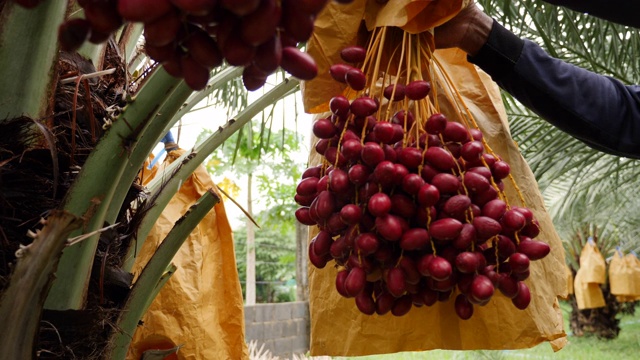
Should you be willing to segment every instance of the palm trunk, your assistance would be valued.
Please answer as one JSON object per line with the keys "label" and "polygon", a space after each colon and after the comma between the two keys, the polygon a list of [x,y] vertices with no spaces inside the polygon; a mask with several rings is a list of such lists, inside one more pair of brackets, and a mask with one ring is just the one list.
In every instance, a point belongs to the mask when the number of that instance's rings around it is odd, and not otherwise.
{"label": "palm trunk", "polygon": [[570,329],[574,336],[579,336],[592,335],[599,338],[610,339],[614,339],[618,337],[620,330],[619,321],[617,317],[621,307],[615,296],[611,294],[608,287],[603,288],[603,294],[605,298],[605,306],[601,308],[579,310],[574,296],[571,297],[572,310],[570,316]]}
{"label": "palm trunk", "polygon": [[[246,305],[255,305],[256,301],[256,286],[255,253],[255,234],[253,224],[248,217],[246,220],[247,241],[246,246],[247,255],[246,268]],[[247,183],[247,211],[249,216],[253,217],[252,208],[252,174],[248,174]]]}
{"label": "palm trunk", "polygon": [[68,235],[75,229],[81,226],[81,220],[67,212],[55,211],[46,221],[43,229],[37,233],[33,243],[19,250],[22,254],[11,279],[11,283],[0,299],[0,323],[10,331],[4,332],[0,339],[0,348],[2,352],[2,358],[11,359],[29,359],[34,357],[36,338],[40,324],[40,319],[46,294],[51,284],[51,274],[57,265],[59,257],[57,256],[65,246]]}
{"label": "palm trunk", "polygon": [[50,101],[55,90],[54,84],[56,59],[58,55],[57,28],[64,18],[67,5],[67,1],[48,1],[44,2],[34,9],[26,9],[9,0],[0,11],[0,108],[2,112],[0,121],[20,116],[27,116],[35,120],[41,120],[47,116],[52,105]]}
{"label": "palm trunk", "polygon": [[296,291],[296,301],[307,301],[309,296],[308,281],[308,262],[307,245],[308,227],[296,221],[295,223],[296,231],[296,280],[297,284]]}

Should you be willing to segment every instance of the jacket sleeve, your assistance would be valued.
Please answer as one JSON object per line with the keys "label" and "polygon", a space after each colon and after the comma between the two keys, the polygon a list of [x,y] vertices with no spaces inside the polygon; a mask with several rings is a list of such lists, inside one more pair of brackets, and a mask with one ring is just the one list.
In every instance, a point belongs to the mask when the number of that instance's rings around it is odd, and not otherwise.
{"label": "jacket sleeve", "polygon": [[541,117],[555,126],[598,150],[620,156],[640,159],[640,85],[626,86],[616,79],[593,73],[549,56],[546,52],[533,42],[521,39],[494,21],[492,29],[487,42],[475,57],[469,57],[469,61],[475,64],[488,73],[499,86]]}
{"label": "jacket sleeve", "polygon": [[579,12],[585,13],[624,25],[640,28],[640,2],[636,0],[543,0],[552,4],[566,7]]}

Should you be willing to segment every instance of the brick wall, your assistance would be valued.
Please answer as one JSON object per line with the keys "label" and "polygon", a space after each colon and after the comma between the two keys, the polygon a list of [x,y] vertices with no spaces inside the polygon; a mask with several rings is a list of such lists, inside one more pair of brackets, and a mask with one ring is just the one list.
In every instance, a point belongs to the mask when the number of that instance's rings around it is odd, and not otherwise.
{"label": "brick wall", "polygon": [[264,343],[264,348],[269,350],[274,356],[278,356],[284,358],[289,358],[293,354],[305,354],[309,349],[309,311],[307,302],[292,302],[288,303],[258,304],[252,306],[245,306],[244,310],[245,314],[245,325],[246,339],[247,343],[253,340],[257,341],[259,347]]}

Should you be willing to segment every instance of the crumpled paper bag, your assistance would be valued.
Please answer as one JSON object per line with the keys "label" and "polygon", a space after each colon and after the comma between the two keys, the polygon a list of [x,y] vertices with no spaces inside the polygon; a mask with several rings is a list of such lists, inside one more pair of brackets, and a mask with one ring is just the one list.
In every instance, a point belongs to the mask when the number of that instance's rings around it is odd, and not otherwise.
{"label": "crumpled paper bag", "polygon": [[[567,288],[568,294],[574,294],[574,280],[571,268],[567,265],[566,266],[566,270]],[[565,298],[566,299],[569,297]]]}
{"label": "crumpled paper bag", "polygon": [[356,6],[365,5],[364,21],[370,31],[377,26],[394,26],[399,27],[410,33],[419,33],[428,31],[442,24],[457,14],[468,2],[467,0],[392,0],[384,4],[380,4],[375,1],[361,1],[355,0]]}
{"label": "crumpled paper bag", "polygon": [[605,260],[595,243],[589,240],[582,249],[580,257],[580,267],[578,272],[581,272],[581,281],[587,283],[591,283],[604,284],[606,281],[606,265]]}
{"label": "crumpled paper bag", "polygon": [[586,273],[579,270],[575,276],[574,287],[574,294],[577,304],[579,310],[603,307],[606,305],[602,291],[599,283],[587,282],[584,279],[584,274]]}
{"label": "crumpled paper bag", "polygon": [[[328,111],[328,101],[334,96],[343,92],[347,86],[333,80],[329,73],[329,68],[333,63],[341,62],[339,52],[345,46],[356,44],[364,45],[366,29],[370,30],[380,26],[398,26],[411,33],[425,32],[455,16],[470,0],[391,0],[385,4],[379,4],[373,0],[356,0],[348,5],[330,2],[316,20],[314,32],[308,42],[307,51],[314,59],[318,67],[318,76],[310,81],[304,82],[300,85],[305,95],[303,99],[305,110],[309,113],[317,113]],[[363,18],[365,27],[360,26]]]}
{"label": "crumpled paper bag", "polygon": [[594,242],[590,240],[586,243],[581,252],[580,259],[580,267],[576,274],[574,282],[574,291],[578,309],[588,309],[601,307],[605,307],[605,300],[600,285],[605,283],[606,279],[606,267],[604,258]]}
{"label": "crumpled paper bag", "polygon": [[[460,320],[454,312],[453,301],[438,303],[431,307],[413,308],[409,314],[398,318],[390,314],[368,316],[360,313],[351,299],[342,298],[335,289],[336,268],[330,265],[320,270],[310,265],[311,355],[351,356],[437,349],[511,349],[531,347],[548,340],[555,350],[562,348],[566,342],[561,311],[558,306],[557,297],[567,295],[567,287],[563,247],[546,210],[533,175],[510,136],[507,119],[498,88],[489,77],[467,62],[465,53],[457,50],[436,51],[436,56],[452,78],[492,149],[511,165],[512,172],[529,208],[533,210],[541,225],[542,231],[538,238],[549,243],[552,251],[546,258],[531,264],[531,277],[525,282],[531,287],[532,301],[529,307],[523,311],[516,309],[507,298],[497,293],[488,305],[476,308],[471,320]],[[323,27],[314,34],[309,50],[325,70],[336,60],[336,51],[358,38],[358,16],[364,13],[364,9],[356,9],[357,3],[342,13],[330,12],[330,16],[321,16],[317,23]],[[319,79],[304,84],[303,99],[308,112],[321,112],[328,108],[329,99],[343,90],[334,80],[323,78],[321,73]],[[452,113],[453,105],[443,96],[439,101],[443,113]],[[507,181],[506,192],[512,204],[520,203],[513,188]],[[320,164],[320,156],[314,152],[310,158],[310,165]],[[318,229],[312,229],[310,236],[314,236]]]}
{"label": "crumpled paper bag", "polygon": [[[153,161],[155,158],[155,154],[150,154],[143,164],[142,168],[138,174],[138,177],[141,185],[145,186],[154,178],[158,171],[159,167],[158,163],[153,163]],[[152,162],[153,166],[151,166]]]}
{"label": "crumpled paper bag", "polygon": [[[211,210],[187,239],[172,261],[178,269],[164,286],[144,316],[134,336],[127,359],[138,360],[145,349],[182,345],[177,354],[179,360],[222,359],[248,359],[248,350],[244,336],[244,311],[242,294],[236,267],[232,233],[222,201]],[[143,245],[132,271],[137,276],[173,225],[204,192],[215,187],[211,178],[203,166],[199,166],[195,172],[185,181],[165,209]],[[163,166],[172,162],[183,154],[184,150],[169,151]],[[161,169],[152,173],[162,174]],[[149,180],[143,175],[144,181]]]}
{"label": "crumpled paper bag", "polygon": [[[311,328],[311,355],[352,356],[438,349],[468,350],[477,349],[514,349],[531,347],[548,340],[555,351],[561,349],[566,343],[562,314],[558,306],[557,296],[567,296],[567,288],[563,247],[545,207],[534,177],[509,134],[508,125],[499,90],[489,77],[467,62],[465,53],[455,50],[436,51],[438,57],[454,80],[492,149],[507,161],[529,207],[541,224],[541,234],[536,238],[550,244],[552,251],[544,260],[532,262],[530,279],[525,282],[531,288],[532,301],[529,307],[523,311],[516,309],[508,298],[497,292],[487,306],[474,308],[474,314],[470,320],[460,320],[454,312],[453,301],[438,303],[431,307],[413,308],[407,315],[398,318],[390,314],[369,316],[360,313],[352,300],[341,297],[335,289],[336,268],[329,265],[323,269],[309,268]],[[506,181],[506,193],[512,205],[518,203],[514,190]],[[320,156],[314,152],[310,159],[311,165],[320,163]],[[446,99],[440,98],[440,104],[444,113],[448,112]],[[309,238],[314,237],[318,230],[313,227]]]}
{"label": "crumpled paper bag", "polygon": [[632,254],[628,254],[623,257],[620,252],[616,251],[609,264],[609,285],[611,293],[617,296],[625,302],[640,296],[640,262],[636,256]]}

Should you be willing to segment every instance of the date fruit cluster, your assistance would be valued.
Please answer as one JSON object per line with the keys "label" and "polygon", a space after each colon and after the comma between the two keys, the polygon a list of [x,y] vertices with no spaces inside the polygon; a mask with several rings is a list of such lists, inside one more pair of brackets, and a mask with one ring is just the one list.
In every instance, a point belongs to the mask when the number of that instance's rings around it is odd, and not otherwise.
{"label": "date fruit cluster", "polygon": [[[68,51],[77,50],[86,40],[95,43],[103,42],[126,22],[143,22],[146,53],[155,61],[162,64],[165,70],[173,76],[183,78],[193,90],[200,90],[206,87],[211,70],[226,61],[229,65],[243,67],[243,83],[248,90],[256,90],[264,85],[268,76],[280,67],[294,76],[303,80],[310,80],[317,75],[317,66],[313,58],[298,48],[311,37],[317,15],[332,0],[77,0],[84,11],[84,18],[69,19],[60,26],[59,33],[61,47]],[[33,7],[43,0],[13,0],[27,7]],[[349,3],[353,0],[333,0],[339,3]]]}
{"label": "date fruit cluster", "polygon": [[481,131],[447,119],[444,114],[432,112],[421,119],[406,109],[397,110],[390,118],[383,118],[380,103],[388,104],[426,101],[432,85],[424,80],[409,81],[405,84],[396,83],[384,87],[381,98],[372,97],[361,91],[367,87],[367,77],[355,64],[362,63],[366,56],[365,48],[350,45],[341,52],[343,63],[333,65],[329,71],[335,80],[345,83],[360,95],[351,101],[340,94],[330,100],[331,116],[314,121],[313,132],[318,139],[314,149],[322,156],[323,164],[306,169],[297,187],[295,199],[300,206],[295,215],[302,224],[318,227],[319,233],[311,240],[308,250],[310,262],[318,269],[333,261],[337,267],[336,289],[342,296],[355,299],[355,304],[362,313],[404,315],[413,307],[429,306],[439,301],[454,299],[456,312],[461,319],[470,319],[475,306],[486,305],[497,290],[509,298],[518,309],[525,309],[531,301],[531,294],[524,281],[530,274],[530,261],[542,259],[551,251],[546,243],[533,239],[540,233],[540,227],[531,210],[523,206],[510,206],[504,194],[504,180],[510,176],[510,166],[498,156],[487,151]]}

